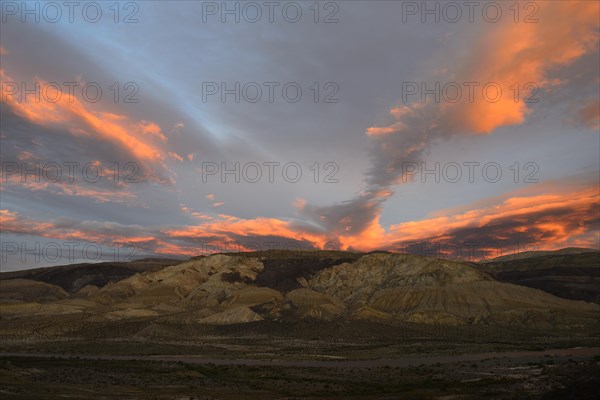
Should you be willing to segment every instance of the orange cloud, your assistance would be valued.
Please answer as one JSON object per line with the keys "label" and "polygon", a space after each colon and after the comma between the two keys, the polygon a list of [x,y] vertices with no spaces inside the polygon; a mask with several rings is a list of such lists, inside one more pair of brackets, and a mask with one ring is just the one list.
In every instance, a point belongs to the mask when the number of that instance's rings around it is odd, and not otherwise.
{"label": "orange cloud", "polygon": [[147,121],[143,120],[139,123],[139,125],[143,133],[149,135],[153,136],[157,138],[163,142],[166,142],[167,140],[166,136],[162,133],[161,128],[155,123],[151,121]]}
{"label": "orange cloud", "polygon": [[89,188],[78,184],[67,182],[58,182],[27,180],[22,180],[18,175],[5,177],[3,180],[3,184],[0,188],[0,192],[9,190],[9,185],[13,185],[33,191],[43,191],[54,194],[89,198],[98,203],[104,203],[113,202],[129,204],[137,198],[135,194],[121,189],[116,191],[114,190],[102,190]]}
{"label": "orange cloud", "polygon": [[33,96],[29,96],[19,99],[7,83],[15,82],[4,71],[0,69],[0,79],[2,83],[0,91],[2,102],[8,104],[16,114],[36,124],[45,126],[54,125],[61,125],[67,128],[70,133],[78,136],[85,135],[106,140],[135,158],[147,172],[147,178],[164,183],[168,182],[168,170],[164,163],[165,151],[158,145],[152,142],[152,138],[162,142],[167,142],[166,138],[156,123],[150,121],[132,122],[128,116],[92,110],[90,105],[85,105],[75,96],[43,81],[38,81],[43,94],[37,99]]}
{"label": "orange cloud", "polygon": [[[558,1],[554,2],[539,2],[540,12],[540,23],[518,23],[508,22],[490,35],[483,36],[474,52],[475,56],[468,60],[468,66],[462,73],[461,79],[482,82],[497,82],[504,91],[499,102],[493,103],[488,101],[460,102],[455,113],[455,122],[464,124],[470,131],[477,133],[488,133],[499,127],[509,125],[522,123],[531,110],[525,102],[531,91],[523,89],[526,84],[532,82],[542,89],[556,85],[557,81],[549,79],[547,73],[554,68],[568,65],[586,53],[596,48],[598,41],[598,16],[600,12],[600,3],[585,1]],[[515,102],[514,93],[511,89],[516,82],[520,88],[520,93]],[[450,109],[455,107],[446,104]]]}
{"label": "orange cloud", "polygon": [[[379,222],[379,213],[357,234],[341,234],[333,238],[330,233],[315,233],[300,227],[294,222],[273,218],[242,219],[227,215],[209,216],[195,212],[182,204],[181,211],[202,220],[199,224],[189,226],[149,228],[137,226],[87,221],[37,221],[23,217],[11,210],[1,210],[0,216],[3,232],[32,235],[63,240],[76,240],[101,243],[130,243],[157,254],[184,255],[198,255],[210,245],[217,251],[224,247],[230,250],[231,244],[237,244],[236,251],[257,250],[250,243],[283,247],[288,243],[301,243],[323,249],[328,242],[338,241],[342,250],[349,249],[359,251],[386,250],[398,250],[402,245],[419,242],[460,244],[478,242],[490,251],[509,244],[518,244],[543,249],[556,249],[569,246],[598,247],[598,216],[600,209],[600,194],[596,187],[577,186],[560,184],[552,185],[542,185],[534,190],[521,190],[465,207],[471,209],[466,211],[452,209],[440,211],[430,218],[393,225],[386,231]],[[352,221],[348,219],[344,223],[351,226]]]}
{"label": "orange cloud", "polygon": [[195,211],[184,205],[180,205],[180,211],[191,216],[196,219],[205,220],[211,220],[214,218],[210,216],[196,211]]}
{"label": "orange cloud", "polygon": [[383,245],[386,235],[385,231],[379,222],[379,214],[377,217],[370,222],[359,234],[351,235],[342,235],[337,239],[339,240],[341,249],[352,249],[364,251],[370,251],[383,248],[382,243]]}
{"label": "orange cloud", "polygon": [[270,236],[278,237],[282,238],[303,240],[313,242],[321,242],[322,236],[307,234],[303,234],[294,228],[290,222],[272,218],[241,219],[234,217],[221,214],[219,220],[203,223],[199,225],[173,229],[169,229],[164,231],[168,236],[174,238],[197,237],[218,236],[232,240],[231,238],[237,236],[255,237]]}
{"label": "orange cloud", "polygon": [[178,154],[174,152],[168,152],[168,155],[172,158],[177,160],[181,162],[185,162],[184,161],[183,157]]}
{"label": "orange cloud", "polygon": [[[76,173],[72,175],[59,167],[58,172],[41,168],[41,160],[35,155],[28,151],[23,151],[17,157],[22,163],[14,173],[3,173],[0,187],[0,191],[9,192],[16,187],[34,191],[41,191],[57,195],[63,195],[89,198],[98,203],[117,202],[129,204],[137,198],[135,194],[127,190],[127,185],[116,181],[112,171],[107,166],[96,160],[92,163],[99,168],[98,180],[92,181],[84,179],[76,179]],[[104,189],[98,188],[98,184],[108,186]]]}
{"label": "orange cloud", "polygon": [[370,136],[380,136],[394,133],[403,130],[406,126],[403,122],[398,122],[390,126],[382,127],[368,127],[366,133]]}
{"label": "orange cloud", "polygon": [[394,244],[424,241],[464,243],[470,241],[504,244],[511,242],[519,242],[523,245],[535,244],[537,248],[553,249],[584,244],[588,247],[598,247],[597,229],[600,194],[597,188],[587,186],[570,192],[563,188],[551,193],[542,194],[532,193],[517,193],[496,199],[497,202],[480,207],[472,205],[471,210],[457,213],[453,210],[437,211],[437,216],[423,220],[407,222],[391,226],[386,241],[389,245]]}
{"label": "orange cloud", "polygon": [[[521,124],[532,111],[527,102],[539,97],[540,93],[530,97],[536,87],[541,90],[549,89],[566,83],[548,76],[553,69],[566,66],[590,51],[597,49],[598,41],[598,16],[600,12],[600,3],[595,1],[549,1],[538,3],[540,23],[514,23],[510,18],[479,38],[469,52],[470,56],[458,61],[458,67],[453,70],[445,67],[441,76],[448,78],[447,82],[456,82],[462,89],[462,97],[455,103],[443,99],[436,106],[438,113],[437,124],[443,123],[447,128],[472,133],[487,134],[502,126]],[[408,106],[393,108],[391,113],[397,121],[388,126],[367,128],[366,134],[370,136],[387,135],[407,129],[406,120],[425,103],[414,103]],[[465,82],[477,83],[471,102]],[[596,119],[597,107],[585,112],[592,119]],[[487,97],[483,94],[483,86],[490,83],[494,84],[486,89]],[[495,87],[500,87],[501,95],[497,96]],[[456,59],[448,61],[456,64]]]}
{"label": "orange cloud", "polygon": [[584,106],[580,113],[581,119],[587,127],[596,131],[600,130],[600,99],[597,99]]}
{"label": "orange cloud", "polygon": [[[372,164],[367,173],[368,193],[388,189],[404,180],[402,165],[406,162],[418,162],[433,140],[447,137],[454,134],[487,134],[501,127],[523,123],[532,110],[530,105],[532,90],[551,91],[570,82],[551,76],[559,69],[569,65],[584,55],[598,50],[598,16],[600,12],[600,3],[588,1],[538,2],[540,23],[516,23],[509,18],[495,25],[486,26],[486,32],[473,34],[474,30],[468,30],[458,40],[465,49],[450,49],[443,61],[449,65],[435,69],[433,76],[445,78],[443,82],[422,82],[421,91],[439,87],[441,100],[435,102],[421,92],[421,101],[399,107],[394,107],[389,111],[395,121],[387,125],[370,127],[364,132],[378,144],[371,155]],[[370,196],[362,196],[328,209],[332,213],[344,212],[350,202],[356,206],[347,212],[360,211],[373,200]],[[595,128],[598,124],[598,104],[594,103],[583,110],[581,115],[588,125]],[[455,93],[443,95],[445,82],[461,89],[461,97],[454,102],[447,98]],[[378,232],[375,225],[360,224],[367,237],[362,246],[369,246],[369,232]],[[370,215],[369,221],[374,220],[378,215]],[[457,50],[461,50],[462,56],[456,56]]]}

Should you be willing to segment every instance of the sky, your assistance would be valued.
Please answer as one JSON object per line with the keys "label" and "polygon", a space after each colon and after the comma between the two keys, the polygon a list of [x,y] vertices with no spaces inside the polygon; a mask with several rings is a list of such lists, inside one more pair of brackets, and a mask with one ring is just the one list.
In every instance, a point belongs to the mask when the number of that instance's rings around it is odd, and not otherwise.
{"label": "sky", "polygon": [[80,262],[123,261],[144,257],[186,257],[224,251],[325,249],[359,251],[388,250],[461,260],[480,260],[527,250],[556,249],[572,246],[599,248],[600,100],[599,3],[594,1],[480,2],[345,1],[247,2],[158,1],[136,2],[2,2],[0,27],[1,137],[0,237],[2,271]]}

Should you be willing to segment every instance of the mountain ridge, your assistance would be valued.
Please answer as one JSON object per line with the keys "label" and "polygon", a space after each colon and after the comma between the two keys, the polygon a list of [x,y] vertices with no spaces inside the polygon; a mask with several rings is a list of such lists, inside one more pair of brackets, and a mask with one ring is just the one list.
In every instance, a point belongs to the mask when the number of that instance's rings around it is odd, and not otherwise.
{"label": "mountain ridge", "polygon": [[[43,301],[30,294],[20,299],[3,299],[2,309],[3,317],[14,319],[58,315],[84,315],[95,321],[133,320],[144,318],[199,324],[239,324],[264,321],[300,321],[306,319],[325,321],[361,320],[387,324],[408,323],[454,325],[470,324],[540,326],[588,326],[597,320],[598,305],[581,301],[567,300],[537,289],[498,281],[489,273],[471,264],[412,255],[382,252],[358,253],[312,251],[314,252],[222,253],[188,260],[154,270],[145,270],[101,287],[90,285],[80,288],[81,293],[55,294]],[[11,280],[3,279],[0,284],[4,285]],[[35,291],[37,286],[33,284],[29,291]]]}

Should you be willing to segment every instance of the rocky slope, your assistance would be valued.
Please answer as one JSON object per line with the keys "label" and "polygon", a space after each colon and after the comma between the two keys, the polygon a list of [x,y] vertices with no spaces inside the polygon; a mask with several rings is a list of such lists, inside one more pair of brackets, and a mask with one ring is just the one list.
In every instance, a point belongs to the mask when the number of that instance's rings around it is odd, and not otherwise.
{"label": "rocky slope", "polygon": [[149,271],[156,271],[168,266],[176,264],[184,260],[151,258],[147,258],[128,262],[113,262],[91,263],[74,264],[62,266],[40,268],[0,273],[0,281],[8,280],[17,278],[43,282],[52,285],[58,286],[70,293],[75,293],[87,285],[92,285],[98,287],[102,287],[108,283],[121,280],[140,272]]}
{"label": "rocky slope", "polygon": [[528,255],[527,257],[503,258],[499,261],[494,261],[482,264],[481,268],[499,281],[517,284],[546,291],[560,297],[576,300],[584,300],[590,302],[600,303],[600,251],[588,249],[577,249],[577,252],[567,253],[563,251],[553,252],[545,252],[541,255]]}
{"label": "rocky slope", "polygon": [[[391,324],[404,322],[457,325],[469,324],[518,325],[542,327],[563,326],[586,326],[597,323],[599,308],[597,304],[563,299],[537,289],[497,281],[487,273],[471,265],[411,255],[384,253],[363,254],[343,252],[302,251],[261,253],[221,254],[197,258],[157,270],[140,272],[127,278],[98,287],[89,285],[71,295],[57,286],[50,290],[51,285],[29,289],[29,295],[7,300],[2,296],[0,308],[3,318],[81,314],[94,321],[106,321],[151,318],[182,323],[219,324],[233,324],[272,320],[287,321],[310,320],[333,321],[360,320]],[[13,294],[21,286],[33,286],[24,279],[3,280],[1,285],[9,285]],[[39,299],[30,294],[40,289]]]}

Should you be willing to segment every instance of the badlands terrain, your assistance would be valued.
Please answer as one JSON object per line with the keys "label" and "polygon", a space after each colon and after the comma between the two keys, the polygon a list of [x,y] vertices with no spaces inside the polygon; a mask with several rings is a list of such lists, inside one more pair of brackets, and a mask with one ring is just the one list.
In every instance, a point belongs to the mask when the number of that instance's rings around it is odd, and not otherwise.
{"label": "badlands terrain", "polygon": [[599,251],[584,249],[567,249],[556,252],[524,253],[480,263],[462,262],[385,252],[359,253],[327,251],[278,251],[216,254],[183,260],[146,259],[128,263],[83,264],[4,273],[0,274],[1,343],[0,390],[12,398],[54,398],[68,390],[74,398],[204,398],[208,399],[359,398],[439,398],[450,393],[463,398],[564,398],[572,394],[582,399],[595,391],[600,362],[599,331]]}

